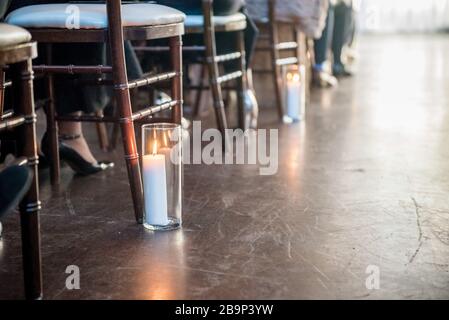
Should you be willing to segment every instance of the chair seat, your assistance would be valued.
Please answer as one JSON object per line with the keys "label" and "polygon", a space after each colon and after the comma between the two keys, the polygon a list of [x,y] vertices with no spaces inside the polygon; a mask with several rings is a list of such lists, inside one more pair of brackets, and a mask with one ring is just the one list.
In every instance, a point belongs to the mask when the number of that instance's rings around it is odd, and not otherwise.
{"label": "chair seat", "polygon": [[[64,4],[51,4],[35,5],[23,7],[12,12],[6,17],[6,22],[27,28],[43,28],[72,29],[77,22],[75,18],[79,9],[79,29],[103,29],[107,28],[108,24],[106,8],[106,4],[81,4],[68,3]],[[184,22],[185,14],[178,10],[165,6],[155,4],[137,3],[132,4],[123,4],[122,9],[122,22],[124,27],[143,26],[153,26],[175,24]]]}
{"label": "chair seat", "polygon": [[[214,22],[214,26],[219,28],[222,27],[226,27],[227,25],[239,23],[244,23],[246,26],[246,16],[241,13],[236,13],[236,14],[224,16],[214,16],[213,18]],[[187,15],[185,22],[185,27],[189,29],[190,28],[202,28],[204,25],[204,19],[203,15]]]}
{"label": "chair seat", "polygon": [[0,23],[0,49],[28,42],[31,40],[31,35],[29,32],[22,28],[4,23]]}

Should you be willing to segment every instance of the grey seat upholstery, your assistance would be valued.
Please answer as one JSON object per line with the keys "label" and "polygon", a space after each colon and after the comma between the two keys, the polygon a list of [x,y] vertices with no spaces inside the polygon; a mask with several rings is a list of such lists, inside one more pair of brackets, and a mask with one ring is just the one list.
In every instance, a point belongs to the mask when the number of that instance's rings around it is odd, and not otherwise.
{"label": "grey seat upholstery", "polygon": [[[214,16],[213,20],[216,27],[225,26],[231,23],[246,22],[246,16],[241,13],[237,13],[235,14],[223,16]],[[188,28],[195,28],[202,27],[204,23],[204,19],[203,15],[187,15],[185,22],[185,26]]]}
{"label": "grey seat upholstery", "polygon": [[[28,28],[47,28],[68,29],[76,27],[82,29],[102,29],[107,28],[108,22],[106,8],[106,4],[84,4],[67,3],[63,4],[48,4],[27,6],[16,10],[10,13],[6,18],[6,22]],[[124,27],[141,26],[151,26],[172,24],[184,22],[185,14],[178,10],[165,6],[155,4],[139,3],[123,4],[122,9],[122,23]]]}
{"label": "grey seat upholstery", "polygon": [[32,38],[30,33],[23,28],[8,24],[0,23],[0,49],[3,48],[29,42]]}

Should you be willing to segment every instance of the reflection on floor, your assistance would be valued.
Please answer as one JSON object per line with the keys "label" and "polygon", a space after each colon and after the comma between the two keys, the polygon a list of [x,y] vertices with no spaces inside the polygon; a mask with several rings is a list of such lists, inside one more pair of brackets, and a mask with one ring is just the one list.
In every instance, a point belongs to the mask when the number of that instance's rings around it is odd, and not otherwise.
{"label": "reflection on floor", "polygon": [[[449,298],[449,58],[449,35],[417,37],[364,37],[361,42],[358,75],[351,80],[344,80],[337,90],[315,91],[305,124],[280,126],[280,172],[274,177],[259,176],[257,167],[231,166],[187,166],[185,172],[184,228],[178,232],[151,234],[134,223],[124,166],[118,165],[113,172],[88,178],[72,178],[70,170],[64,169],[63,185],[53,192],[45,181],[42,191],[45,208],[42,213],[43,253],[45,296],[49,299],[124,298],[128,299],[315,298]],[[13,217],[4,222],[4,239],[0,241],[0,298],[23,298],[18,217]],[[78,265],[81,271],[81,290],[65,290],[65,270],[68,265]],[[366,280],[378,266],[380,274],[380,290],[367,290]],[[276,126],[274,109],[271,116],[264,110],[263,127]],[[115,159],[122,161],[119,153]]]}

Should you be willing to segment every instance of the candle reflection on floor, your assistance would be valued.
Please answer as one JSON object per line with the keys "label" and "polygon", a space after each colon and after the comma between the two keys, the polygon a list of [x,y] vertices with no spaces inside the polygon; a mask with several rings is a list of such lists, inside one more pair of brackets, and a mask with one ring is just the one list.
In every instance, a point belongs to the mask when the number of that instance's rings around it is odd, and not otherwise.
{"label": "candle reflection on floor", "polygon": [[152,254],[146,254],[143,251],[136,261],[141,266],[137,276],[136,291],[143,292],[143,299],[158,300],[176,299],[184,295],[186,291],[186,274],[185,247],[184,234],[182,230],[172,232],[154,233],[152,241]]}

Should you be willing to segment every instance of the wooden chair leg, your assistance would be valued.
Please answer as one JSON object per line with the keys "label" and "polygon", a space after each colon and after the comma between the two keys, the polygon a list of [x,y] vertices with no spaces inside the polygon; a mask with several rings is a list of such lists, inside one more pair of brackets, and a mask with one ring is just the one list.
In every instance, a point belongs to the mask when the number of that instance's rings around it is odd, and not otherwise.
{"label": "wooden chair leg", "polygon": [[205,91],[201,88],[204,84],[204,78],[206,77],[207,69],[204,64],[199,65],[201,69],[200,76],[200,81],[197,86],[201,87],[195,92],[195,96],[192,114],[193,118],[197,118],[200,114],[200,110],[203,97]]}
{"label": "wooden chair leg", "polygon": [[[47,136],[48,150],[50,158],[50,168],[51,184],[55,185],[59,184],[60,180],[60,164],[59,153],[58,130],[55,114],[55,105],[53,74],[47,74],[45,79],[46,93],[48,100],[45,108],[47,124]],[[52,60],[52,47],[49,43],[46,48],[47,52],[47,64],[51,66]]]}
{"label": "wooden chair leg", "polygon": [[[106,124],[103,122],[99,122],[95,124],[100,148],[104,151],[108,151],[110,146],[109,143],[109,139],[108,137]],[[97,111],[95,116],[103,116],[103,111]]]}
{"label": "wooden chair leg", "polygon": [[182,71],[183,73],[182,64],[182,39],[179,35],[178,37],[173,37],[169,39],[171,65],[173,70],[177,73],[177,76],[172,79],[171,86],[172,100],[179,101],[182,102],[173,107],[172,116],[173,123],[181,124],[182,119],[183,115],[183,105],[182,101],[183,97],[183,78]]}
{"label": "wooden chair leg", "polygon": [[113,70],[113,79],[115,95],[120,116],[120,123],[128,174],[136,221],[143,224],[143,187],[141,175],[139,157],[132,115],[131,99],[126,70],[123,31],[121,20],[121,5],[120,1],[110,1],[108,7],[108,17],[109,21],[115,21],[115,23],[109,23],[109,34],[111,54],[111,58]]}
{"label": "wooden chair leg", "polygon": [[203,1],[204,23],[204,39],[206,50],[206,59],[208,67],[209,77],[209,81],[212,93],[214,103],[213,103],[216,116],[217,127],[222,133],[224,139],[226,130],[228,127],[227,122],[223,97],[222,86],[218,83],[219,73],[218,63],[216,61],[217,52],[216,47],[215,31],[214,26],[212,8],[211,2],[207,1]]}
{"label": "wooden chair leg", "polygon": [[138,149],[137,146],[134,125],[132,118],[132,111],[130,98],[128,90],[116,89],[115,93],[118,104],[118,108],[120,113],[121,129],[126,162],[129,180],[134,207],[136,220],[139,224],[143,222],[143,187],[141,177]]}
{"label": "wooden chair leg", "polygon": [[0,66],[0,115],[3,115],[4,107],[4,100],[6,86],[5,88],[5,73],[2,66]]}
{"label": "wooden chair leg", "polygon": [[34,174],[32,184],[29,191],[20,205],[21,228],[22,234],[22,245],[24,272],[25,294],[27,299],[42,299],[42,277],[41,264],[39,211],[41,206],[39,199],[38,170],[38,163],[36,133],[36,116],[34,108],[33,89],[33,75],[31,59],[14,66],[13,70],[14,82],[17,86],[14,90],[14,100],[19,113],[24,114],[26,119],[25,123],[20,129],[20,154],[27,158],[29,166]]}
{"label": "wooden chair leg", "polygon": [[[110,151],[114,151],[116,149],[118,141],[118,139],[120,131],[120,124],[116,123],[113,123],[110,137],[109,149]],[[118,109],[115,101],[113,101],[113,113],[115,118],[118,118],[119,116],[119,111]]]}
{"label": "wooden chair leg", "polygon": [[281,68],[277,64],[279,57],[279,53],[276,47],[276,44],[279,43],[278,29],[276,23],[271,23],[270,25],[271,53],[271,62],[273,73],[272,72],[274,85],[277,106],[278,114],[280,120],[282,121],[284,114],[284,104],[282,92],[283,84],[281,72]]}
{"label": "wooden chair leg", "polygon": [[237,42],[238,51],[241,52],[241,57],[239,60],[239,68],[242,72],[242,76],[237,80],[238,98],[238,125],[240,129],[244,130],[249,129],[246,127],[246,123],[245,118],[246,118],[245,109],[245,95],[247,88],[246,65],[246,56],[244,39],[244,35],[243,31],[238,31]]}

